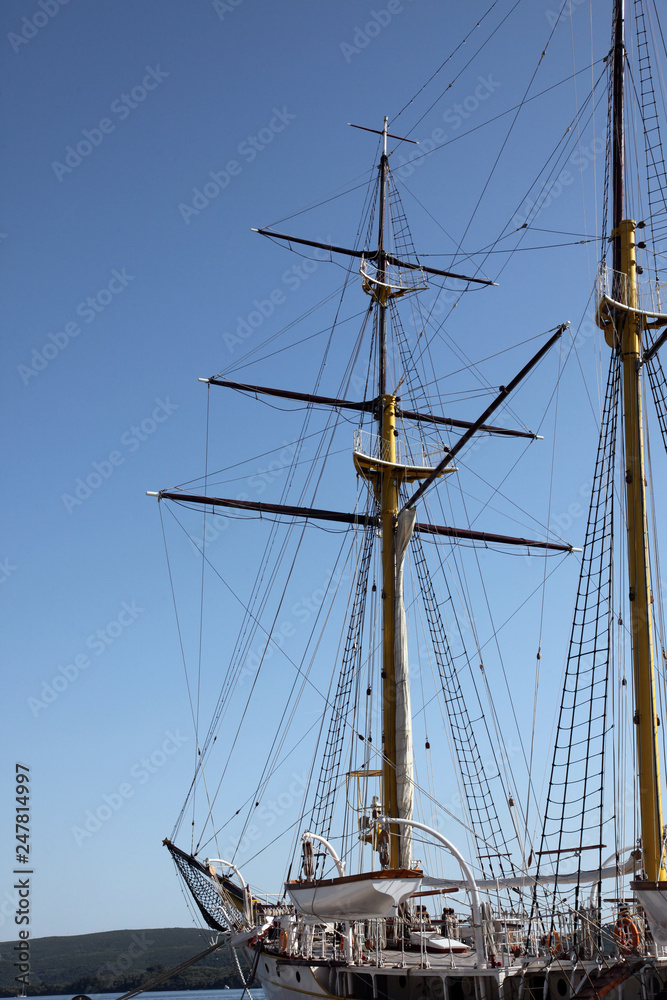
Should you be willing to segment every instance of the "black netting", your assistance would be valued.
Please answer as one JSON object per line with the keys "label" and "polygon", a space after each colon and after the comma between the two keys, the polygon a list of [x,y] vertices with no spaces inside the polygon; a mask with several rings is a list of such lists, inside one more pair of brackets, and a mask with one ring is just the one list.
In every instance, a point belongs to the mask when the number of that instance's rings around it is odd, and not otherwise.
{"label": "black netting", "polygon": [[[232,897],[231,892],[223,890],[228,897],[227,906],[223,906],[220,893],[216,889],[206,868],[198,860],[184,852],[167,840],[165,843],[179,872],[186,884],[199,910],[207,924],[212,930],[223,931],[228,930],[230,921],[226,919],[227,913],[238,908],[238,904]],[[235,927],[241,922],[239,913],[239,920],[232,919],[231,923]]]}

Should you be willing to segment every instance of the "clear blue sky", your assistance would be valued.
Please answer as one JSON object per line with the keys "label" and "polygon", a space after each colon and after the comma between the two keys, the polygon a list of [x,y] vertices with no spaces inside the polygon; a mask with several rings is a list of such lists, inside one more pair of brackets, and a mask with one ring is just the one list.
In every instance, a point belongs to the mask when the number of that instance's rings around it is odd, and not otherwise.
{"label": "clear blue sky", "polygon": [[[376,138],[346,127],[350,121],[380,129],[385,113],[396,130],[443,142],[519,103],[551,30],[555,0],[523,1],[467,69],[466,59],[491,32],[480,28],[413,106],[395,118],[486,11],[485,2],[306,0],[4,0],[1,7],[4,194],[2,215],[4,475],[0,586],[3,680],[0,858],[0,939],[13,937],[13,773],[17,760],[31,767],[32,936],[190,923],[173,868],[160,842],[170,832],[189,781],[194,744],[166,573],[157,505],[144,494],[203,474],[206,390],[196,379],[224,370],[315,304],[342,281],[343,271],[323,265],[310,273],[286,272],[301,260],[250,232],[368,175],[377,153]],[[489,291],[453,333],[475,359],[584,314],[596,252],[576,247],[524,261],[517,253],[497,290]],[[411,214],[425,200],[445,231],[460,238],[512,118],[511,114],[404,171],[404,204]],[[525,110],[464,243],[471,251],[493,240],[575,113],[570,84]],[[363,190],[279,228],[347,244],[355,235]],[[593,152],[584,170],[541,215],[545,228],[582,231],[582,190],[593,180]],[[245,446],[238,433],[258,419],[245,404],[236,416],[223,408],[215,430],[218,466],[238,460]],[[572,74],[570,21],[559,23],[532,93]],[[303,360],[266,362],[253,371],[254,380],[309,390],[315,355],[307,348]],[[590,60],[589,10],[584,4],[572,16],[577,69]],[[451,250],[450,238],[424,215],[416,230],[426,254]],[[588,476],[576,454],[556,510],[564,515]],[[593,415],[583,396],[560,401],[587,434],[595,431]],[[279,453],[291,436],[286,419],[275,417],[265,447]],[[86,816],[107,802],[109,816],[91,836],[81,835]],[[534,348],[511,354],[494,384],[510,378]],[[246,337],[256,300],[275,310]],[[487,23],[498,26],[513,5],[502,0]],[[593,57],[603,55],[609,33],[603,20]],[[582,352],[594,369],[594,338],[587,338]],[[315,565],[308,587],[317,587],[323,569]],[[584,519],[577,514],[573,529],[580,540]],[[595,152],[590,131],[581,148]],[[327,322],[317,311],[311,330]],[[534,244],[557,239],[533,234]]]}

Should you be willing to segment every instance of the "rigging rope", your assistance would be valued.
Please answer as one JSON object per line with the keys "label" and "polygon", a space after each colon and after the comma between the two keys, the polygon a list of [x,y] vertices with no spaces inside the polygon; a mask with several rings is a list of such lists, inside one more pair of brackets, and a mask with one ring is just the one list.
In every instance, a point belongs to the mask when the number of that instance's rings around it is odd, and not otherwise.
{"label": "rigging rope", "polygon": [[[604,770],[607,736],[610,726],[607,715],[612,645],[613,606],[614,480],[619,396],[621,380],[621,359],[615,352],[611,357],[586,534],[555,741],[538,857],[537,878],[543,869],[545,860],[552,862],[555,854],[556,889],[566,854],[577,854],[578,872],[582,869],[581,852],[592,847],[598,852],[598,868],[602,866],[604,811]],[[550,905],[550,930],[554,931],[557,911],[556,892]],[[537,884],[533,896],[531,921],[537,917],[540,908]],[[595,890],[597,908],[601,904],[599,883]],[[578,901],[580,886],[577,882],[574,898]],[[597,839],[597,844],[586,843],[589,838]]]}
{"label": "rigging rope", "polygon": [[480,853],[480,840],[474,845],[483,877],[503,877],[506,873],[503,857],[507,858],[509,850],[502,831],[491,788],[490,782],[501,778],[498,768],[488,779],[474,732],[474,725],[484,723],[484,718],[471,719],[458,677],[463,666],[471,669],[466,650],[456,658],[463,659],[463,665],[457,666],[448,641],[446,629],[435,594],[421,539],[417,534],[413,539],[413,552],[431,639],[433,653],[438,669],[459,768],[463,778],[463,786],[471,825],[484,839],[484,846],[496,852],[497,857]]}
{"label": "rigging rope", "polygon": [[[362,642],[370,563],[376,534],[375,526],[367,526],[364,530],[361,562],[357,576],[355,592],[340,669],[337,688],[329,721],[329,727],[310,820],[310,828],[329,840],[335,802],[335,795],[339,784],[342,753],[348,735],[346,722],[350,708],[350,695],[355,674],[361,673],[362,655]],[[326,859],[325,853],[317,852],[316,874],[321,875]]]}

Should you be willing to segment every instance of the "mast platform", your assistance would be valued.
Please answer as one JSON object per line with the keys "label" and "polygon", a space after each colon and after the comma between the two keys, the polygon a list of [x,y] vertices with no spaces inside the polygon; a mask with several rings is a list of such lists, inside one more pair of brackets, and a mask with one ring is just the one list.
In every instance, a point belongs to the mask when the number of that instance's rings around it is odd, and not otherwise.
{"label": "mast platform", "polygon": [[409,270],[405,268],[385,263],[380,267],[376,262],[362,257],[360,268],[363,290],[377,301],[385,304],[389,298],[395,298],[428,288],[423,270],[418,267]]}
{"label": "mast platform", "polygon": [[[604,331],[608,341],[615,321],[614,317],[624,313],[634,315],[639,321],[643,329],[662,327],[667,325],[667,314],[661,300],[661,290],[663,286],[647,281],[639,281],[636,277],[631,284],[628,274],[603,265],[598,271],[595,288],[596,304],[596,323]],[[633,295],[635,299],[634,304],[630,304]]]}
{"label": "mast platform", "polygon": [[[396,470],[403,481],[412,482],[427,478],[433,473],[438,463],[443,457],[443,449],[437,449],[437,453],[430,453],[422,442],[411,443],[405,438],[396,437],[393,442],[392,455],[386,441],[379,435],[369,431],[357,430],[354,437],[353,454],[355,467],[360,475],[368,479],[376,476],[381,472]],[[444,475],[448,473],[458,471],[456,467],[452,466],[443,470],[439,475]]]}

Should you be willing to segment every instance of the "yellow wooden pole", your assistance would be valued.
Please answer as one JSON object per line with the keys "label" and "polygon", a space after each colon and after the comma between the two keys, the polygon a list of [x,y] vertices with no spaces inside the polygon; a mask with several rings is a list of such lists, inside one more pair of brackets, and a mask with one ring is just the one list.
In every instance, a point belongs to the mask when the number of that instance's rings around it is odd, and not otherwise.
{"label": "yellow wooden pole", "polygon": [[625,450],[628,540],[629,592],[631,613],[635,712],[634,718],[637,730],[638,776],[644,865],[647,878],[653,881],[665,880],[666,876],[662,850],[662,815],[655,687],[655,680],[644,457],[641,381],[641,353],[642,315],[638,311],[635,246],[636,223],[632,220],[623,220],[614,234],[619,237],[621,252],[621,273],[626,277],[626,311],[616,313],[623,367]]}
{"label": "yellow wooden pole", "polygon": [[[395,550],[394,539],[399,497],[399,471],[396,465],[396,445],[395,422],[396,396],[383,394],[382,399],[381,459],[393,465],[382,467],[380,492],[382,539],[382,660],[383,686],[382,713],[384,736],[383,788],[383,810],[386,816],[397,816],[396,747],[396,698],[395,675]],[[399,854],[399,830],[395,827],[390,827],[389,866],[397,869]]]}

